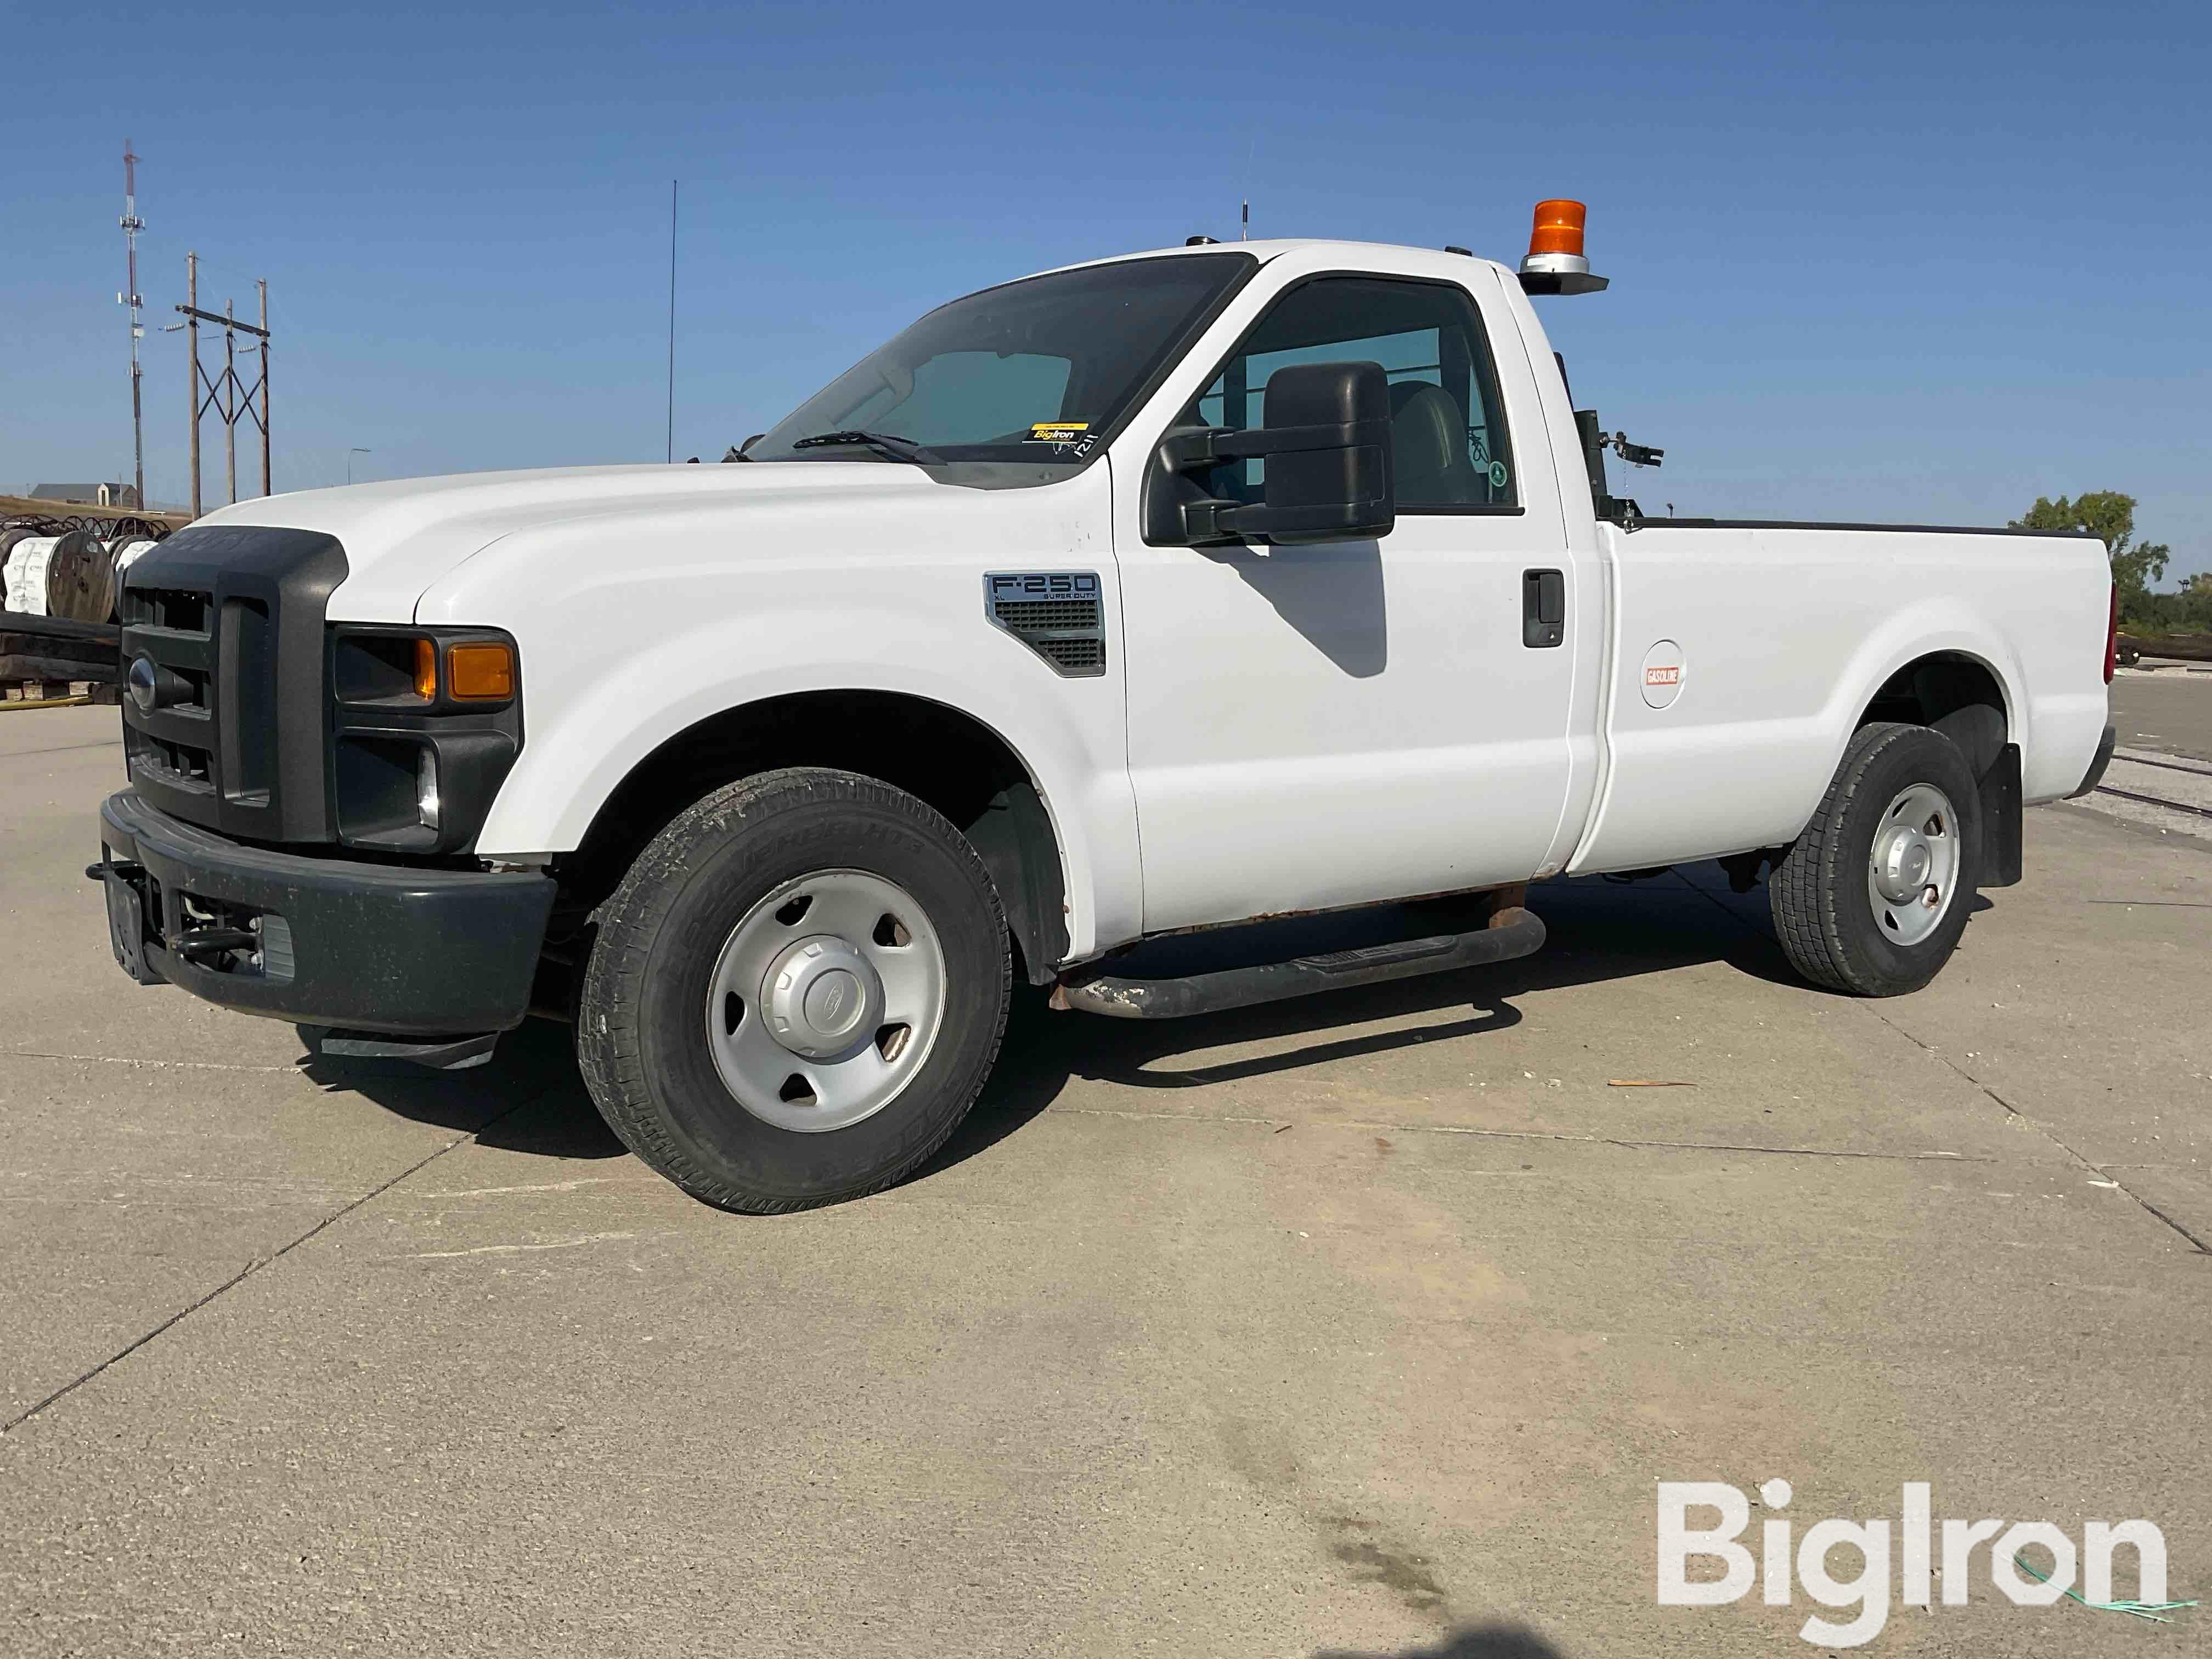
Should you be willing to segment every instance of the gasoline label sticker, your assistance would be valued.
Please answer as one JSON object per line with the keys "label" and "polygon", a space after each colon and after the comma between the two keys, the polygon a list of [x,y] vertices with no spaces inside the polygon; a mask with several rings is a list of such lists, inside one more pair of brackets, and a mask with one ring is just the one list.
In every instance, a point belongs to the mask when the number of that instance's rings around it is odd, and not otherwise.
{"label": "gasoline label sticker", "polygon": [[1684,658],[1680,644],[1671,640],[1662,640],[1652,645],[1643,663],[1641,690],[1644,701],[1654,709],[1668,708],[1679,695],[1685,672]]}

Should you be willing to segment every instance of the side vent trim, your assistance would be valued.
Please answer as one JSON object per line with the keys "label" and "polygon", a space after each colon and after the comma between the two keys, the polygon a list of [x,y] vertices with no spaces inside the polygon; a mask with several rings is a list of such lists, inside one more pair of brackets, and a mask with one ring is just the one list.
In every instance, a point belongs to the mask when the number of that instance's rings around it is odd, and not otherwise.
{"label": "side vent trim", "polygon": [[983,578],[987,618],[1042,657],[1060,675],[1067,678],[1103,677],[1107,672],[1106,634],[1102,583],[1097,572],[989,573]]}

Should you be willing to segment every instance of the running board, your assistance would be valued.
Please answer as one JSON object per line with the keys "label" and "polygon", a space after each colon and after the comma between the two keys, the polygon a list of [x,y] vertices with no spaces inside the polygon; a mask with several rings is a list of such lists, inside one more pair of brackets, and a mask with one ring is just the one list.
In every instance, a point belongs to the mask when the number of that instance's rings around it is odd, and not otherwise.
{"label": "running board", "polygon": [[1496,912],[1488,927],[1471,932],[1399,941],[1176,978],[1137,979],[1103,975],[1072,983],[1063,980],[1051,998],[1053,1006],[1126,1019],[1162,1019],[1208,1013],[1377,982],[1443,972],[1528,956],[1543,947],[1547,933],[1540,919],[1525,908],[1510,908]]}

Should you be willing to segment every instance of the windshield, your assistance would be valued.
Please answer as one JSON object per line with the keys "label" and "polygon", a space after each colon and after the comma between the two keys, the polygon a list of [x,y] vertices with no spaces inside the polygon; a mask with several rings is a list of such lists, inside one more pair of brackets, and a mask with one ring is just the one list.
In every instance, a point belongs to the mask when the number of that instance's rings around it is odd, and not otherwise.
{"label": "windshield", "polygon": [[884,450],[860,441],[800,447],[800,440],[833,434],[876,434],[921,446],[947,462],[996,461],[1075,468],[1085,463],[1225,295],[1257,264],[1249,255],[1224,252],[1123,261],[1033,277],[973,294],[935,309],[850,369],[749,447],[750,459],[881,462]]}

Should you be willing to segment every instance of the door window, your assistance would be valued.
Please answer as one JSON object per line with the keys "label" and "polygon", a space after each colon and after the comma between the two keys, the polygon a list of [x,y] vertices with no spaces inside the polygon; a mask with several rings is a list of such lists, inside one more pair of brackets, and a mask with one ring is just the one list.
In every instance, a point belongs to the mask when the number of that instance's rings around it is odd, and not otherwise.
{"label": "door window", "polygon": [[[1517,481],[1486,336],[1473,299],[1455,284],[1336,276],[1307,282],[1285,294],[1249,333],[1216,380],[1184,414],[1185,422],[1241,430],[1265,424],[1265,390],[1270,375],[1284,367],[1323,362],[1374,361],[1383,368],[1389,386],[1394,483],[1400,513],[1518,510]],[[1205,488],[1218,498],[1256,501],[1264,477],[1262,457],[1224,463],[1206,477]]]}

